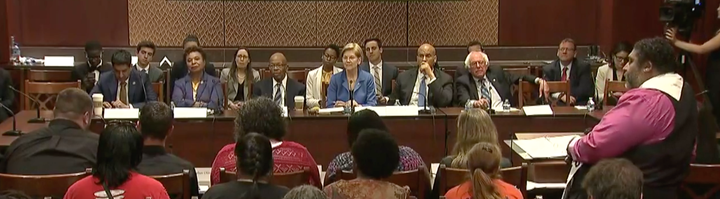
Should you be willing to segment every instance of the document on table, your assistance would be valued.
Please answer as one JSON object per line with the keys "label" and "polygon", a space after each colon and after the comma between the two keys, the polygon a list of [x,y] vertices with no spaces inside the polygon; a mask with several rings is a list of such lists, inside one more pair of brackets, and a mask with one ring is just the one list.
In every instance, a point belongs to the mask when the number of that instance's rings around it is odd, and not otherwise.
{"label": "document on table", "polygon": [[553,112],[550,106],[551,105],[536,105],[532,106],[524,106],[522,107],[523,111],[527,116],[538,115],[553,115]]}
{"label": "document on table", "polygon": [[571,140],[580,136],[574,135],[569,136],[545,137],[534,138],[536,139],[520,140],[516,140],[512,142],[516,145],[525,151],[530,157],[535,158],[559,158],[567,156],[567,146]]}

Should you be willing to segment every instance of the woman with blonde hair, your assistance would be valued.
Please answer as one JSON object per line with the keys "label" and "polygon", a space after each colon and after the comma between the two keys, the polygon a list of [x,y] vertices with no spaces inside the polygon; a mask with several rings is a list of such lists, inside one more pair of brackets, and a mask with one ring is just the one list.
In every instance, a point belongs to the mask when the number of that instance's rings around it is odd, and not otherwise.
{"label": "woman with blonde hair", "polygon": [[523,199],[522,193],[513,185],[503,181],[500,175],[500,164],[502,157],[500,149],[495,143],[482,142],[474,145],[468,152],[465,158],[467,163],[466,166],[470,171],[470,180],[451,189],[444,195],[448,199],[462,199],[466,198],[487,199]]}
{"label": "woman with blonde hair", "polygon": [[[359,70],[359,66],[362,62],[362,49],[358,43],[348,43],[342,50],[340,54],[345,70],[332,76],[327,91],[327,107],[347,107],[351,105],[356,107],[361,106],[375,106],[377,102],[374,79],[370,73],[363,70]],[[350,90],[353,89],[353,100],[350,99]]]}

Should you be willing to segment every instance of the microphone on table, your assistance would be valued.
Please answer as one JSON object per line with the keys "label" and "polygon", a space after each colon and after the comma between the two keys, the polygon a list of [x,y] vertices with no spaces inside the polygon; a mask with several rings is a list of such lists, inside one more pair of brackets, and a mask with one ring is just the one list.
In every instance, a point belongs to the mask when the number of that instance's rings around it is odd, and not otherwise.
{"label": "microphone on table", "polygon": [[428,108],[427,103],[428,105],[429,101],[428,95],[417,92],[412,92],[415,94],[419,95],[419,97],[423,97],[425,99],[425,103],[423,104],[423,108],[417,112],[420,114],[432,114],[433,112],[434,111],[430,109],[433,107]]}
{"label": "microphone on table", "polygon": [[38,105],[36,108],[36,118],[29,119],[28,122],[29,123],[45,123],[46,121],[46,119],[40,116],[40,104],[39,100],[36,99],[25,93],[21,91],[20,91],[12,86],[8,86],[10,89],[22,95],[31,100],[32,100],[33,103],[37,103]]}
{"label": "microphone on table", "polygon": [[354,101],[354,91],[353,80],[350,80],[349,83],[349,92],[350,110],[350,114],[353,114],[355,112]]}
{"label": "microphone on table", "polygon": [[13,118],[12,125],[13,123],[12,129],[3,133],[2,135],[11,136],[19,136],[22,134],[21,131],[17,130],[16,125],[17,124],[15,115],[12,110],[8,108],[8,107],[1,103],[0,102],[0,106],[1,106],[10,114],[12,114],[12,120]]}

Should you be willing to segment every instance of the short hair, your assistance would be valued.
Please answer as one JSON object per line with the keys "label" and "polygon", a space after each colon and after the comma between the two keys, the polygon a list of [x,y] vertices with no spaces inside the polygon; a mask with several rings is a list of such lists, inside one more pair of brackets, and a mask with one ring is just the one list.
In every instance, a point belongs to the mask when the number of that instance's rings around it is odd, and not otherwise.
{"label": "short hair", "polygon": [[197,46],[193,46],[185,50],[183,57],[186,58],[190,53],[197,52],[200,54],[203,60],[203,61],[207,62],[207,55],[205,51],[201,47]]}
{"label": "short hair", "polygon": [[0,199],[32,199],[31,197],[20,191],[14,190],[6,190],[1,192],[0,193]]}
{"label": "short hair", "polygon": [[78,88],[66,88],[59,93],[56,98],[55,105],[53,112],[54,116],[57,117],[62,116],[71,119],[77,119],[86,113],[93,111],[93,101],[86,91]]}
{"label": "short hair", "polygon": [[195,35],[191,34],[185,37],[187,38],[184,39],[182,44],[184,45],[189,42],[196,42],[198,46],[200,46],[200,42],[198,37]]}
{"label": "short hair", "polygon": [[147,48],[151,48],[153,51],[154,53],[156,50],[156,45],[151,41],[141,41],[137,46],[137,52],[139,52],[143,47]]}
{"label": "short hair", "polygon": [[287,192],[283,199],[326,199],[328,198],[324,191],[321,190],[316,187],[309,185],[303,185],[294,188]]}
{"label": "short hair", "polygon": [[644,62],[649,61],[652,65],[654,69],[661,73],[666,73],[675,71],[676,61],[674,49],[672,45],[667,39],[659,37],[652,38],[643,39],[635,43],[633,51],[637,53],[637,58],[636,62]]}
{"label": "short hair", "polygon": [[[465,68],[468,69],[470,68],[470,56],[473,52],[469,52],[465,60]],[[483,52],[474,52],[476,53],[481,53],[482,55],[482,56],[486,62],[486,64],[488,64],[489,66],[490,61],[489,63],[489,58],[487,54]]]}
{"label": "short hair", "polygon": [[640,199],[643,191],[643,174],[641,170],[636,167],[633,163],[626,159],[616,158],[618,159],[607,159],[601,161],[592,167],[586,175],[582,183],[582,187],[587,191],[588,195],[595,199]]}
{"label": "short hair", "polygon": [[260,198],[260,191],[257,185],[260,178],[269,175],[273,170],[273,156],[271,143],[268,138],[260,134],[254,133],[248,133],[242,137],[236,142],[235,149],[236,163],[238,172],[248,176],[252,176],[252,181],[253,185],[251,189],[244,194],[241,198]]}
{"label": "short hair", "polygon": [[560,43],[560,44],[568,42],[569,43],[573,44],[573,49],[577,50],[577,46],[575,40],[574,40],[571,38],[567,38],[563,39]]}
{"label": "short hair", "polygon": [[359,44],[355,43],[347,43],[349,44],[345,45],[341,52],[341,53],[337,56],[342,57],[346,51],[352,51],[356,57],[361,58],[363,54],[363,51]]}
{"label": "short hair", "polygon": [[101,132],[98,143],[96,164],[93,168],[93,176],[98,179],[98,185],[106,184],[110,188],[115,188],[123,184],[129,179],[132,170],[136,169],[137,165],[141,162],[144,142],[143,138],[136,128],[133,122],[129,121],[110,121],[105,129]]}
{"label": "short hair", "polygon": [[383,46],[381,40],[378,38],[371,38],[364,40],[363,45],[363,46],[367,46],[367,43],[373,41],[375,41],[378,45],[379,48],[382,48]]}
{"label": "short hair", "polygon": [[334,50],[338,57],[339,57],[343,56],[341,55],[341,51],[339,46],[335,44],[331,44],[327,46],[323,49],[325,50],[330,49]]}
{"label": "short hair", "polygon": [[90,41],[85,44],[85,52],[94,51],[102,51],[102,47],[100,43],[97,41]]}
{"label": "short hair", "polygon": [[111,62],[113,66],[118,65],[132,65],[132,57],[131,53],[126,50],[119,50],[114,53],[113,54],[111,58]]}
{"label": "short hair", "polygon": [[347,132],[348,146],[352,147],[353,144],[357,139],[361,131],[367,129],[376,129],[385,131],[389,131],[382,119],[375,111],[369,109],[366,109],[355,112],[349,117],[347,127]]}
{"label": "short hair", "polygon": [[283,138],[286,133],[286,127],[281,108],[266,96],[247,100],[239,111],[235,121],[235,135],[236,139],[241,137],[245,134],[251,132],[257,132],[271,139],[280,140]]}
{"label": "short hair", "polygon": [[168,133],[172,127],[174,119],[174,113],[170,106],[162,102],[152,101],[147,103],[139,110],[139,118],[140,130],[143,136],[143,137],[163,140],[166,138]]}
{"label": "short hair", "polygon": [[376,129],[364,129],[360,134],[356,141],[353,145],[351,151],[357,169],[364,175],[373,179],[382,179],[391,176],[395,170],[396,170],[400,160],[399,149],[396,141],[392,138],[388,132]]}
{"label": "short hair", "polygon": [[473,46],[480,46],[480,48],[483,52],[484,51],[484,47],[482,43],[478,41],[471,41],[467,46],[467,52],[470,53],[470,47]]}

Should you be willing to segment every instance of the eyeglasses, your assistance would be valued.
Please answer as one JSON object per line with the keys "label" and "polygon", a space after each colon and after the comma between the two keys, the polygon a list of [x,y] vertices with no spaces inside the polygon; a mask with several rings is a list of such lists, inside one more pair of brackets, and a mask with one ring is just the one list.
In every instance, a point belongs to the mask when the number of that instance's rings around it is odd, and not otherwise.
{"label": "eyeglasses", "polygon": [[575,51],[575,48],[559,48],[559,51]]}
{"label": "eyeglasses", "polygon": [[628,57],[624,57],[614,56],[614,58],[618,61],[620,61],[624,63],[627,63],[629,59]]}
{"label": "eyeglasses", "polygon": [[287,66],[285,65],[272,65],[272,64],[268,66],[270,69],[277,68],[283,68]]}

